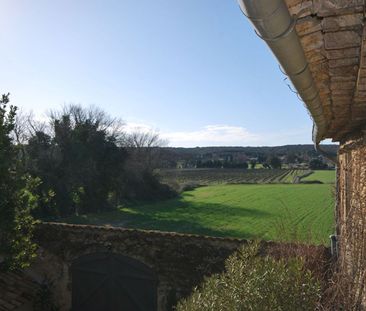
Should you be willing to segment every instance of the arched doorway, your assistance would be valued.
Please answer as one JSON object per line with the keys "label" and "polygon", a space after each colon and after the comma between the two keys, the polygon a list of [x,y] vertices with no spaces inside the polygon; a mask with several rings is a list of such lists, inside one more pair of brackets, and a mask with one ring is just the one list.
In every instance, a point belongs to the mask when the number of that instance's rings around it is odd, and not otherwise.
{"label": "arched doorway", "polygon": [[154,273],[149,267],[134,259],[113,253],[95,253],[80,257],[73,263],[71,268],[72,274],[72,311],[154,311],[157,309],[157,279]]}

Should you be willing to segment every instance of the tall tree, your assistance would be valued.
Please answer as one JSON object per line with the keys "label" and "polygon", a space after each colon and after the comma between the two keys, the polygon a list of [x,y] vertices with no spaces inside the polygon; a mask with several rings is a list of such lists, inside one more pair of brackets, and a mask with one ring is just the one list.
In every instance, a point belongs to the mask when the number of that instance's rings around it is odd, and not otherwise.
{"label": "tall tree", "polygon": [[30,214],[33,197],[30,189],[23,189],[24,185],[31,187],[32,180],[20,177],[17,171],[17,155],[11,138],[14,128],[17,107],[12,106],[8,106],[9,100],[9,94],[2,96],[0,100],[0,257],[1,255],[0,266],[3,268],[8,268],[12,269],[27,266],[34,255],[35,247],[31,240],[34,222]]}
{"label": "tall tree", "polygon": [[155,169],[160,166],[161,160],[161,147],[167,144],[167,142],[161,138],[158,132],[152,131],[144,131],[138,128],[131,133],[125,135],[124,145],[128,153],[128,156],[125,167],[125,173],[123,177],[125,180],[120,194],[120,198],[131,199],[153,200],[171,197],[175,194],[167,185],[163,185],[159,180],[159,176],[155,173]]}
{"label": "tall tree", "polygon": [[125,135],[124,146],[128,149],[130,156],[130,160],[131,160],[144,166],[144,169],[151,171],[156,168],[159,164],[160,159],[161,147],[167,146],[167,141],[161,138],[158,132],[154,131],[145,131],[137,129],[131,133]]}
{"label": "tall tree", "polygon": [[[127,155],[125,149],[117,145],[123,134],[119,131],[120,120],[113,119],[97,108],[86,109],[76,105],[68,105],[60,112],[54,112],[51,116],[51,136],[39,130],[33,134],[28,144],[28,153],[31,159],[30,173],[34,176],[39,176],[43,182],[39,189],[39,194],[47,204],[43,204],[40,211],[40,216],[64,216],[72,214],[103,211],[112,207],[109,201],[109,197],[118,191],[120,185],[119,180],[124,170],[124,165]],[[50,208],[50,199],[53,203],[54,208]]]}
{"label": "tall tree", "polygon": [[280,169],[282,167],[282,163],[280,158],[276,156],[272,156],[270,159],[269,163],[272,168],[275,169]]}

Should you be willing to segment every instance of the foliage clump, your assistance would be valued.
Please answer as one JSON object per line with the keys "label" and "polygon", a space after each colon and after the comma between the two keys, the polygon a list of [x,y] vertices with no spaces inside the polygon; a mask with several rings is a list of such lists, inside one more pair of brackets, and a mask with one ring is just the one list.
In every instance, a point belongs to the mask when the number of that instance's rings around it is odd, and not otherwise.
{"label": "foliage clump", "polygon": [[270,311],[316,310],[320,297],[321,287],[318,281],[313,277],[311,272],[305,270],[302,258],[277,259],[267,256],[259,256],[259,244],[253,242],[247,246],[242,248],[228,259],[225,266],[226,270],[224,273],[211,276],[204,281],[200,288],[196,288],[190,297],[179,302],[177,308],[178,311],[213,311],[217,310],[224,311],[246,310],[261,311],[272,310]]}
{"label": "foliage clump", "polygon": [[173,197],[177,194],[166,185],[162,184],[155,172],[159,154],[159,147],[164,143],[155,132],[148,133],[136,131],[130,134],[123,130],[124,125],[122,121],[111,117],[101,110],[94,107],[84,108],[78,105],[67,105],[60,111],[53,111],[50,116],[48,125],[35,121],[31,115],[17,118],[14,131],[24,172],[37,179],[39,183],[35,189],[38,199],[38,206],[32,212],[34,217],[42,219],[55,219],[67,216],[110,211],[127,202],[162,199]]}
{"label": "foliage clump", "polygon": [[26,267],[35,256],[36,246],[32,241],[33,227],[35,222],[31,215],[31,210],[37,203],[37,198],[33,195],[32,191],[35,181],[27,175],[22,176],[21,170],[18,170],[18,164],[17,155],[12,141],[11,134],[15,126],[16,107],[12,106],[8,107],[9,99],[9,95],[2,95],[0,102],[0,268],[5,269],[14,269]]}

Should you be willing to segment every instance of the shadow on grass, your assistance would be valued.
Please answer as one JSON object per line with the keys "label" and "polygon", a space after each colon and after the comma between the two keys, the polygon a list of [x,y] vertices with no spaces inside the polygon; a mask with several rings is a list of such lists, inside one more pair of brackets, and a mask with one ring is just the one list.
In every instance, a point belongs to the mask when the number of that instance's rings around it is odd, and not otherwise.
{"label": "shadow on grass", "polygon": [[[245,218],[263,218],[272,215],[267,212],[255,209],[251,209],[223,204],[189,202],[185,201],[181,198],[178,198],[157,203],[149,204],[127,206],[111,212],[75,216],[59,220],[70,223],[83,224],[106,225],[138,229],[168,231],[173,232],[188,233],[221,237],[257,238],[262,238],[249,231],[245,231]],[[240,223],[240,229],[235,229],[235,224]]]}

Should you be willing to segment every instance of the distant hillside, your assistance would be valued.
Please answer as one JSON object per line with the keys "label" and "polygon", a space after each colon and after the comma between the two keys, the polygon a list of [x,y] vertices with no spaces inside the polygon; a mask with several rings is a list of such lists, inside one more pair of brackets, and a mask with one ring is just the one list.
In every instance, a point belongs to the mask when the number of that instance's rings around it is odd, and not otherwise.
{"label": "distant hillside", "polygon": [[[199,147],[191,148],[171,147],[163,148],[175,153],[183,155],[187,154],[196,155],[201,155],[209,153],[245,153],[249,155],[255,155],[259,153],[266,154],[285,155],[289,153],[311,153],[317,155],[313,144],[307,144],[305,145],[289,145],[269,147],[268,146],[256,147],[232,147],[228,146],[218,147]],[[322,145],[322,149],[328,152],[336,154],[338,150],[338,145],[329,144],[327,145]]]}
{"label": "distant hillside", "polygon": [[[321,154],[315,151],[314,145],[309,144],[305,145],[289,145],[270,147],[266,146],[260,147],[232,147],[228,146],[218,147],[206,147],[184,148],[167,147],[162,148],[161,159],[165,167],[175,167],[179,161],[184,161],[192,164],[193,166],[196,161],[214,160],[227,161],[247,161],[252,158],[257,158],[259,163],[265,162],[269,157],[276,156],[285,159],[296,158],[296,162],[307,162],[315,158],[322,158]],[[336,155],[339,145],[329,144],[327,145],[321,145],[323,150],[333,155]],[[328,160],[324,159],[325,163]]]}

